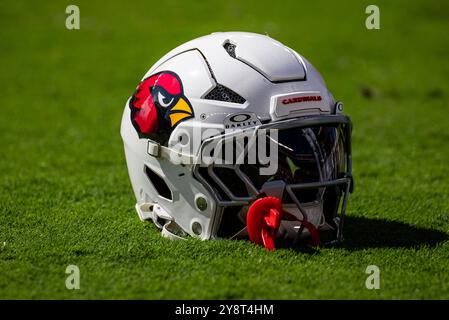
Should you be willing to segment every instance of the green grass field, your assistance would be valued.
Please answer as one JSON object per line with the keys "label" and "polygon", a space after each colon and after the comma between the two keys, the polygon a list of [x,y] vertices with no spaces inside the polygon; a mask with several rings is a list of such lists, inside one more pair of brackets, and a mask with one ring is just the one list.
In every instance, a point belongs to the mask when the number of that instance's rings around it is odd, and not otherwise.
{"label": "green grass field", "polygon": [[[381,12],[381,29],[368,31],[365,27],[365,7],[372,2],[291,1],[213,1],[140,1],[136,2],[102,1],[1,1],[0,9],[0,299],[116,299],[426,299],[449,299],[449,86],[449,45],[447,38],[449,27],[449,3],[444,1],[375,1]],[[334,248],[268,251],[244,241],[172,241],[162,238],[154,225],[140,222],[134,210],[134,200],[127,172],[119,129],[124,103],[148,68],[162,55],[183,42],[211,32],[237,30],[267,33],[303,54],[320,70],[335,97],[342,100],[354,124],[353,140],[355,192],[350,198],[344,243]],[[81,8],[81,30],[65,29],[65,7],[73,3]],[[365,268],[373,263],[381,269],[381,290],[365,289]],[[67,290],[65,269],[71,263],[80,267],[81,290]]]}

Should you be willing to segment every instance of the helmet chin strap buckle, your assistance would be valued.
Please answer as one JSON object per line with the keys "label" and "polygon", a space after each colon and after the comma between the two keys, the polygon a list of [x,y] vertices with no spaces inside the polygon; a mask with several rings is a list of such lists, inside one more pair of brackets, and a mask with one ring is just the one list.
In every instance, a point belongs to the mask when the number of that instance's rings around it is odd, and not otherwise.
{"label": "helmet chin strap buckle", "polygon": [[141,221],[151,220],[155,223],[157,227],[161,229],[164,225],[159,222],[161,220],[166,221],[170,221],[174,219],[157,203],[143,202],[145,203],[136,203],[136,210]]}
{"label": "helmet chin strap buckle", "polygon": [[302,226],[308,230],[310,234],[310,245],[315,246],[321,245],[320,236],[316,227],[311,223],[305,220],[300,220],[298,218],[282,209],[282,203],[280,199],[276,197],[264,197],[258,199],[249,207],[246,220],[247,220],[247,227],[248,235],[251,241],[259,245],[263,245],[269,251],[275,250],[275,241],[282,218],[286,218],[288,220],[298,220],[301,222]]}
{"label": "helmet chin strap buckle", "polygon": [[156,142],[148,139],[147,150],[148,154],[154,157],[167,159],[171,161],[175,160],[177,164],[178,163],[189,164],[195,163],[196,160],[194,156],[182,153],[168,147],[163,146]]}
{"label": "helmet chin strap buckle", "polygon": [[154,204],[152,203],[136,203],[135,208],[140,220],[142,221],[151,220],[153,217],[153,210]]}
{"label": "helmet chin strap buckle", "polygon": [[163,226],[161,231],[161,235],[166,238],[173,240],[186,240],[187,234],[173,221],[167,221]]}
{"label": "helmet chin strap buckle", "polygon": [[136,210],[141,221],[152,220],[154,223],[161,231],[162,236],[174,240],[185,240],[186,234],[173,220],[173,219],[161,206],[155,203],[144,202],[146,203],[136,203]]}

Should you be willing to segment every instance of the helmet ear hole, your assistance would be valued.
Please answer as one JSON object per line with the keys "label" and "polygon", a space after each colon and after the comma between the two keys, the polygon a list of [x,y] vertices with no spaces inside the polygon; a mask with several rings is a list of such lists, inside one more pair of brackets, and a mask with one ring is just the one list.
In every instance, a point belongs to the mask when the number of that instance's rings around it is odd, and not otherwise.
{"label": "helmet ear hole", "polygon": [[147,166],[145,166],[145,172],[152,185],[153,185],[157,192],[160,196],[169,200],[172,200],[173,198],[172,192],[169,187],[166,183],[163,178],[162,178],[156,173]]}

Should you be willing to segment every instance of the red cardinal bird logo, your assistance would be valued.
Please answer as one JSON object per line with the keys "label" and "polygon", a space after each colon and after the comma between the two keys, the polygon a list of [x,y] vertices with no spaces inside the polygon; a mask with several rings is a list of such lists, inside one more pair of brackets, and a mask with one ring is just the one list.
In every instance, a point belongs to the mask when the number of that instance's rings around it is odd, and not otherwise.
{"label": "red cardinal bird logo", "polygon": [[182,83],[179,77],[176,73],[169,71],[162,71],[146,78],[140,83],[130,100],[129,104],[131,111],[131,120],[138,133],[140,138],[150,138],[162,142],[167,141],[172,130],[181,122],[194,117],[194,113],[191,105],[189,101],[184,95]]}

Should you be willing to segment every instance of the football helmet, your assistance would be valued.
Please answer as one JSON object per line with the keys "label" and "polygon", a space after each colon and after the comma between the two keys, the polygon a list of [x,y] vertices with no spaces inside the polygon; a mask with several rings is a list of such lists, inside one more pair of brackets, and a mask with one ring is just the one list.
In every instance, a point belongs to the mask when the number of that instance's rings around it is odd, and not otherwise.
{"label": "football helmet", "polygon": [[141,220],[152,220],[165,236],[181,240],[189,235],[205,239],[229,238],[234,239],[246,238],[269,249],[294,243],[308,238],[312,245],[341,239],[348,195],[353,187],[351,152],[351,121],[343,112],[343,104],[333,98],[317,70],[302,56],[290,48],[268,36],[243,32],[220,32],[198,38],[181,45],[169,52],[151,67],[126,103],[121,124],[121,131],[129,175],[136,200],[136,210]]}

